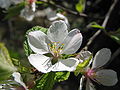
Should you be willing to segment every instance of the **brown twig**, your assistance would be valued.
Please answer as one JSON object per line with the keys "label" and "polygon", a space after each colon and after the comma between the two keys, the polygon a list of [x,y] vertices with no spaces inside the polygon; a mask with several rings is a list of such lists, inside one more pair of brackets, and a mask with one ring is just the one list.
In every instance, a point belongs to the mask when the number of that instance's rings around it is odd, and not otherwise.
{"label": "brown twig", "polygon": [[79,17],[89,18],[98,19],[104,19],[101,17],[91,17],[87,15],[84,13],[80,13],[76,11],[74,11],[70,9],[60,5],[56,4],[53,2],[49,0],[47,1],[40,1],[47,4],[56,8],[59,8],[67,12],[68,13],[75,15]]}
{"label": "brown twig", "polygon": [[[107,13],[102,25],[102,27],[104,27],[105,28],[109,19],[110,15],[114,8],[118,0],[114,0],[114,1],[109,10],[108,13]],[[89,40],[85,47],[82,49],[87,50],[88,50],[88,47],[94,40],[101,32],[101,30],[98,30]],[[104,32],[106,33],[105,30]]]}
{"label": "brown twig", "polygon": [[13,32],[14,33],[13,29],[14,31],[12,21],[10,18],[8,21],[8,25],[9,29],[8,29],[10,34],[10,38],[13,38],[14,36]]}
{"label": "brown twig", "polygon": [[83,17],[89,17],[87,15],[83,13],[79,13],[77,12],[64,7],[53,3],[51,2],[48,3],[48,4],[61,9],[69,13]]}
{"label": "brown twig", "polygon": [[120,53],[120,46],[113,54],[111,58],[111,61],[115,59]]}

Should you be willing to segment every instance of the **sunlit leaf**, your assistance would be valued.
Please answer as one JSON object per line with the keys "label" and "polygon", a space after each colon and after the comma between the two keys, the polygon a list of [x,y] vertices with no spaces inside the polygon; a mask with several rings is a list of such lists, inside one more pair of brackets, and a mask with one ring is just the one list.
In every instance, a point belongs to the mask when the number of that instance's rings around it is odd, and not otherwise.
{"label": "sunlit leaf", "polygon": [[79,0],[79,1],[76,5],[76,10],[79,12],[83,12],[85,10],[85,6],[86,0]]}
{"label": "sunlit leaf", "polygon": [[109,34],[111,38],[115,40],[119,45],[120,43],[120,29],[118,29],[118,30],[114,32],[110,32]]}
{"label": "sunlit leaf", "polygon": [[4,80],[8,78],[12,73],[16,71],[16,69],[13,64],[10,57],[7,49],[2,42],[1,44],[0,42],[0,80]]}
{"label": "sunlit leaf", "polygon": [[91,28],[103,29],[105,28],[101,26],[95,22],[93,22],[91,23],[86,27],[90,28],[93,27]]}
{"label": "sunlit leaf", "polygon": [[50,72],[41,76],[41,79],[36,82],[36,88],[35,86],[34,90],[52,90],[53,86],[55,82],[54,77],[55,77],[55,73],[54,72]]}
{"label": "sunlit leaf", "polygon": [[12,58],[12,61],[15,66],[19,66],[20,64],[19,60],[14,58]]}
{"label": "sunlit leaf", "polygon": [[67,80],[70,74],[70,72],[49,72],[49,73],[42,75],[40,79],[36,82],[36,85],[34,89],[37,90],[52,90],[53,86],[56,82],[58,82],[62,81]]}
{"label": "sunlit leaf", "polygon": [[55,78],[54,78],[56,82],[58,82],[62,81],[67,80],[70,74],[70,72],[56,72],[55,74]]}

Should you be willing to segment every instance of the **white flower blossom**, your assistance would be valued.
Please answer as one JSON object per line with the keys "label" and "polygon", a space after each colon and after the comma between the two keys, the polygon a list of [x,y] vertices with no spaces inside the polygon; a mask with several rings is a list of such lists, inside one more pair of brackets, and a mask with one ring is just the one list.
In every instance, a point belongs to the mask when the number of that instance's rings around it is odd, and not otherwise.
{"label": "white flower blossom", "polygon": [[20,17],[22,17],[28,21],[32,21],[34,18],[34,13],[31,8],[28,7],[30,6],[26,6],[22,11],[21,9]]}
{"label": "white flower blossom", "polygon": [[[41,31],[35,31],[29,32],[28,37],[28,43],[30,47],[35,53],[36,54],[30,54],[32,55],[28,56],[29,61],[37,70],[42,72],[45,73],[52,71],[71,71],[75,70],[79,62],[78,59],[74,58],[70,57],[72,58],[62,59],[61,56],[63,54],[72,54],[76,52],[79,49],[82,42],[82,36],[79,30],[77,29],[75,29],[71,30],[68,34],[67,26],[64,21],[60,21],[55,21],[50,27],[47,32],[47,35]],[[51,57],[46,56],[43,54],[48,54],[46,53],[51,53]]]}
{"label": "white flower blossom", "polygon": [[[21,10],[20,15],[20,17],[22,17],[29,21],[32,21],[35,16],[36,6],[35,2],[37,1],[35,0],[25,0],[26,3],[26,4],[25,8]],[[3,8],[8,9],[11,5],[15,5],[20,3],[24,1],[24,0],[0,0],[0,7]]]}
{"label": "white flower blossom", "polygon": [[29,5],[26,5],[24,9],[21,10],[20,17],[22,17],[28,21],[32,21],[33,20],[35,16],[36,6],[35,1],[37,0],[27,0],[28,4]]}
{"label": "white flower blossom", "polygon": [[[14,77],[14,81],[15,81],[24,87],[25,90],[28,90],[24,82],[23,81],[21,76],[19,72],[15,72],[11,75]],[[14,90],[16,90],[15,88]]]}
{"label": "white flower blossom", "polygon": [[[3,81],[3,84],[0,84],[0,90],[28,90],[24,82],[23,81],[21,76],[19,72],[13,72],[12,76],[13,78],[13,80],[9,79],[11,80],[7,80]],[[12,86],[15,85],[22,85],[20,87],[16,86]]]}
{"label": "white flower blossom", "polygon": [[48,20],[52,21],[61,20],[63,20],[69,27],[69,23],[67,17],[66,18],[63,14],[59,13],[56,13],[56,11],[51,9],[52,8],[48,8],[43,11],[46,13]]}
{"label": "white flower blossom", "polygon": [[[96,54],[94,58],[93,63],[91,68],[89,67],[85,68],[85,71],[83,71],[84,73],[80,81],[80,85],[79,90],[83,90],[82,89],[83,82],[85,78],[87,79],[86,84],[86,90],[95,90],[94,86],[91,81],[92,80],[98,83],[99,84],[101,84],[105,86],[111,86],[115,85],[118,81],[117,77],[117,73],[114,71],[110,69],[99,69],[106,64],[110,59],[111,55],[111,51],[109,49],[105,48],[104,48],[102,49],[96,53]],[[89,65],[90,67],[90,64]]]}

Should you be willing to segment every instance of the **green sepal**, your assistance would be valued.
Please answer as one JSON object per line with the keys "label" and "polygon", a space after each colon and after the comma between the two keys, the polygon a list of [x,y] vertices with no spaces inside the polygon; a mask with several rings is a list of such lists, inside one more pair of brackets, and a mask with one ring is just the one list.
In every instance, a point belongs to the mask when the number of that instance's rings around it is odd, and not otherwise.
{"label": "green sepal", "polygon": [[91,56],[87,59],[83,61],[83,62],[78,64],[78,66],[77,66],[75,71],[74,72],[75,76],[79,76],[78,75],[80,72],[82,74],[85,67],[87,67],[89,63],[93,57],[92,53]]}

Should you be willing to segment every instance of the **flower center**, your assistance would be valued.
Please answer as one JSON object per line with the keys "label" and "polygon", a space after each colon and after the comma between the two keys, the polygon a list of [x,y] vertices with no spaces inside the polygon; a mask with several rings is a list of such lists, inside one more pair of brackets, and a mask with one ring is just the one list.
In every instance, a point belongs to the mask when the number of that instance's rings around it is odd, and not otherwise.
{"label": "flower center", "polygon": [[[49,48],[50,48],[50,50],[54,58],[57,58],[60,57],[61,52],[63,49],[64,44],[62,44],[60,45],[60,42],[52,42],[51,44],[49,44]],[[59,46],[60,45],[60,46]]]}
{"label": "flower center", "polygon": [[[49,48],[53,56],[53,59],[52,59],[52,64],[55,64],[57,62],[59,57],[61,57],[61,52],[63,49],[64,44],[62,44],[60,45],[60,42],[52,42],[51,44],[48,44],[49,45]],[[59,46],[60,45],[60,46]]]}
{"label": "flower center", "polygon": [[94,78],[96,74],[95,75],[95,71],[91,69],[88,69],[86,73],[86,76],[90,78]]}
{"label": "flower center", "polygon": [[[85,74],[86,77],[89,78],[95,82],[97,82],[99,85],[100,83],[97,79],[96,81],[96,77],[98,77],[96,74],[96,72],[92,69],[88,69],[86,73]],[[100,78],[101,77],[99,77],[99,78]]]}

